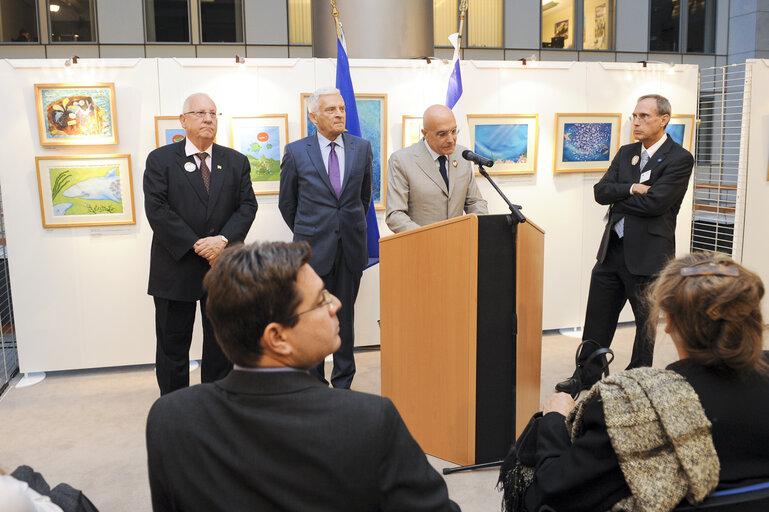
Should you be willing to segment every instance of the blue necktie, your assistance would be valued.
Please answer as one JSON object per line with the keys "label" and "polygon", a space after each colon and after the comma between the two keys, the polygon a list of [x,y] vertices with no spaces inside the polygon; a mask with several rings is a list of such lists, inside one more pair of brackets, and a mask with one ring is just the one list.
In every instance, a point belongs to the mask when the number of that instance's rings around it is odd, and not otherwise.
{"label": "blue necktie", "polygon": [[440,173],[446,185],[448,191],[449,184],[447,172],[446,163],[447,158],[444,154],[438,157],[439,163],[440,168],[439,166]]}

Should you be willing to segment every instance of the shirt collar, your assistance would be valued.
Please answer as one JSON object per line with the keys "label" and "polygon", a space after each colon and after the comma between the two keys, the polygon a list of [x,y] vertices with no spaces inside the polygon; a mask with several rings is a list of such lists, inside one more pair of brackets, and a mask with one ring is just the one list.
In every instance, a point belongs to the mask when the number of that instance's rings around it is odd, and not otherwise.
{"label": "shirt collar", "polygon": [[425,139],[423,139],[424,144],[433,160],[437,161],[440,156],[446,156],[448,160],[448,155],[442,155],[434,151],[429,145]]}
{"label": "shirt collar", "polygon": [[[324,148],[329,145],[332,141],[328,139],[324,136],[318,131],[316,131],[320,147]],[[340,134],[334,141],[338,146],[344,148],[344,144],[342,134]]]}
{"label": "shirt collar", "polygon": [[[660,138],[657,142],[647,149],[645,149],[650,159],[668,138],[668,134],[664,133],[663,137]],[[644,150],[643,145],[642,143],[642,151]]]}
{"label": "shirt collar", "polygon": [[249,372],[265,372],[269,373],[286,372],[307,372],[307,370],[291,367],[246,367],[236,364],[232,365],[235,370]]}
{"label": "shirt collar", "polygon": [[212,145],[207,148],[206,150],[202,151],[195,146],[190,140],[189,138],[185,138],[185,152],[186,156],[197,155],[195,154],[203,152],[208,154],[210,159],[212,157]]}

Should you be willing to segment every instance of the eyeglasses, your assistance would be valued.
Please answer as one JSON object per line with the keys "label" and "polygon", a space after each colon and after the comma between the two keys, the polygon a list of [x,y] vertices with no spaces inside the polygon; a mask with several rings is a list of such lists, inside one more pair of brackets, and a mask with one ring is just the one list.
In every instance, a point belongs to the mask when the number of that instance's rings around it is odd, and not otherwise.
{"label": "eyeglasses", "polygon": [[459,134],[460,133],[460,129],[456,128],[453,129],[448,131],[439,131],[435,132],[436,136],[439,138],[443,139],[448,137],[449,136],[455,136]]}
{"label": "eyeglasses", "polygon": [[327,290],[323,288],[322,292],[322,299],[320,303],[313,307],[309,309],[293,315],[287,318],[286,321],[288,321],[307,313],[314,311],[325,306],[328,306],[330,310],[333,305],[333,295]]}
{"label": "eyeglasses", "polygon": [[735,277],[739,275],[739,268],[728,266],[722,263],[714,263],[710,262],[688,267],[682,268],[680,274],[685,277],[710,275],[714,275]]}
{"label": "eyeglasses", "polygon": [[199,119],[205,118],[206,116],[210,116],[214,119],[216,119],[223,114],[217,112],[203,111],[192,111],[183,113],[183,115],[192,115]]}

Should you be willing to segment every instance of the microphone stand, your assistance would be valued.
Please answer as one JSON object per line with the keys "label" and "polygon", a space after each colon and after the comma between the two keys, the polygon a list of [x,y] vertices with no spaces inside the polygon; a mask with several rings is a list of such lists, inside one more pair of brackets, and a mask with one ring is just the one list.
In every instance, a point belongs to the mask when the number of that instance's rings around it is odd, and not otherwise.
{"label": "microphone stand", "polygon": [[[519,205],[513,204],[501,190],[489,175],[482,165],[478,164],[479,171],[490,183],[507,204],[512,214],[509,218],[512,222],[513,228],[513,232],[515,232],[515,226],[520,223],[525,223],[526,219],[520,211],[522,207]],[[479,469],[483,469],[499,467],[503,464],[503,460],[489,462],[451,468],[442,468],[442,474],[447,475],[464,471],[471,471]],[[514,438],[511,442],[515,442]],[[513,313],[515,317],[515,310]]]}
{"label": "microphone stand", "polygon": [[489,175],[482,165],[478,164],[479,172],[490,182],[493,187],[506,203],[511,211],[513,221],[517,224],[526,222],[526,218],[520,211],[522,207],[519,205],[513,204],[501,190]]}

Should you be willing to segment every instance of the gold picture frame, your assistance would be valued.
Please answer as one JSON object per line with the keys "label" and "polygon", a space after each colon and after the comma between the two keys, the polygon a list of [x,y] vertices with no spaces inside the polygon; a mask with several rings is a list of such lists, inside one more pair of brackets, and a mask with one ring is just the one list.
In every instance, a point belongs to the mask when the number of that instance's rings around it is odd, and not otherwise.
{"label": "gold picture frame", "polygon": [[586,172],[605,172],[609,166],[620,146],[621,113],[557,113],[555,119],[555,135],[553,167],[553,173]]}
{"label": "gold picture frame", "polygon": [[251,167],[251,176],[252,186],[256,195],[277,194],[280,180],[280,165],[285,146],[288,141],[288,114],[267,114],[248,117],[232,117],[230,121],[230,139],[231,147],[245,155],[248,159]]}
{"label": "gold picture frame", "polygon": [[52,84],[34,84],[34,90],[40,143],[44,146],[77,145],[109,145],[118,143],[118,130],[114,83],[96,83],[84,85],[80,84],[54,83]]}
{"label": "gold picture frame", "polygon": [[178,142],[185,139],[186,135],[184,129],[182,128],[179,116],[154,116],[155,126],[155,137],[156,147]]}
{"label": "gold picture frame", "polygon": [[422,116],[402,115],[402,147],[405,148],[410,146],[420,141],[423,136],[421,132],[423,127],[422,120]]}
{"label": "gold picture frame", "polygon": [[131,159],[129,153],[108,155],[48,156],[36,157],[36,163],[42,223],[44,228],[135,224],[135,210],[131,169]]}
{"label": "gold picture frame", "polygon": [[535,174],[537,169],[538,125],[538,114],[471,114],[467,116],[470,133],[471,150],[494,161],[494,165],[485,170],[491,175]]}

